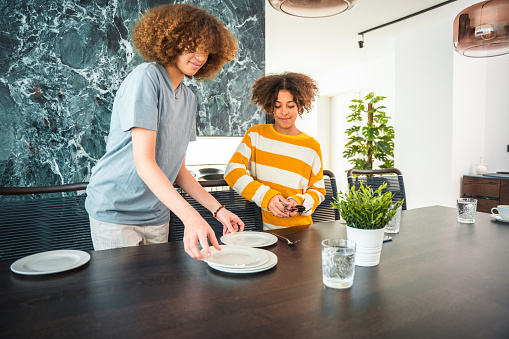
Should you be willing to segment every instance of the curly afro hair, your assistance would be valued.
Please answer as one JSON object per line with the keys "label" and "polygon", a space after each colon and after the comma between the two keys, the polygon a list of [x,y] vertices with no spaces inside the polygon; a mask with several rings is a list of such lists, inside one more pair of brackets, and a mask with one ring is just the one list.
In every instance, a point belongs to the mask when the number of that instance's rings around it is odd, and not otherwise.
{"label": "curly afro hair", "polygon": [[310,112],[312,104],[318,94],[318,87],[316,82],[308,76],[300,73],[287,72],[280,74],[261,76],[253,85],[252,90],[251,102],[258,105],[268,114],[273,113],[275,103],[277,99],[279,91],[286,90],[292,94],[294,100],[297,104],[300,117],[304,113]]}
{"label": "curly afro hair", "polygon": [[148,10],[140,19],[133,29],[133,38],[134,46],[146,60],[156,62],[164,66],[174,63],[177,56],[183,53],[199,52],[209,52],[208,60],[194,76],[197,80],[208,79],[213,79],[225,64],[235,58],[237,51],[237,41],[233,34],[214,16],[202,9],[184,4],[175,4],[173,5],[161,5]]}

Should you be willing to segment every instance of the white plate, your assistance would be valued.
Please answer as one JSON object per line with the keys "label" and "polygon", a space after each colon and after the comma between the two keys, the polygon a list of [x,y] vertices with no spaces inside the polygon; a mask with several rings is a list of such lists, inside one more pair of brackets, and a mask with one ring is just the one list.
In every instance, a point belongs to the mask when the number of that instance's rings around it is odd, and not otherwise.
{"label": "white plate", "polygon": [[278,260],[276,255],[274,253],[267,251],[268,253],[269,258],[268,262],[263,265],[257,267],[251,268],[235,268],[219,266],[209,263],[208,264],[210,267],[219,271],[230,273],[244,274],[261,272],[269,269],[273,267],[277,264]]}
{"label": "white plate", "polygon": [[271,234],[262,232],[249,231],[245,231],[232,234],[230,233],[222,236],[220,240],[224,243],[228,245],[234,245],[252,247],[265,247],[273,244],[277,242],[277,237]]}
{"label": "white plate", "polygon": [[242,246],[220,245],[222,250],[219,251],[212,247],[211,250],[211,257],[206,258],[205,262],[214,264],[215,266],[219,266],[233,268],[251,268],[263,265],[269,260],[268,251],[255,248],[246,247]]}
{"label": "white plate", "polygon": [[16,273],[26,275],[39,275],[57,273],[73,269],[83,265],[90,260],[90,256],[87,252],[76,250],[56,250],[50,251],[27,256],[16,261],[11,266],[11,270]]}
{"label": "white plate", "polygon": [[505,219],[504,219],[498,215],[496,214],[491,214],[490,217],[498,221],[509,223],[509,220]]}

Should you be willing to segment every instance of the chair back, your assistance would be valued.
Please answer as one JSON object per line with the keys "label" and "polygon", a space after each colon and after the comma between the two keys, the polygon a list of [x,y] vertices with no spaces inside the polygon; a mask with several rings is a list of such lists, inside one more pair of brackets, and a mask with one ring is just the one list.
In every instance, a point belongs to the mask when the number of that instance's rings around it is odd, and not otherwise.
{"label": "chair back", "polygon": [[337,189],[336,180],[335,176],[333,172],[329,170],[323,170],[324,180],[326,192],[325,199],[321,204],[317,207],[312,215],[313,222],[322,222],[329,221],[340,220],[339,210],[333,209],[331,205],[333,198],[337,198]]}
{"label": "chair back", "polygon": [[77,191],[84,191],[88,183],[84,183],[38,187],[0,187],[0,230],[1,234],[0,241],[0,260],[18,259],[28,255],[46,251],[62,249],[93,250],[88,215],[84,207],[85,194],[78,194]]}
{"label": "chair back", "polygon": [[403,211],[407,209],[407,202],[403,178],[402,172],[398,169],[394,168],[389,169],[369,170],[364,170],[350,169],[347,173],[347,178],[349,187],[355,186],[358,187],[361,181],[365,186],[369,186],[374,190],[375,190],[384,183],[388,183],[383,192],[387,192],[389,191],[393,193],[393,201],[400,201],[404,199],[402,207]]}

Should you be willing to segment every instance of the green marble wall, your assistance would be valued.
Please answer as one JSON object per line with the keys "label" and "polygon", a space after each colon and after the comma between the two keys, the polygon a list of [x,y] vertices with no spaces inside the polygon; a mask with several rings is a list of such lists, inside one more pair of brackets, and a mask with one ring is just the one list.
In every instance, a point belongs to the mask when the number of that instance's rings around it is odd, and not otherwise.
{"label": "green marble wall", "polygon": [[104,153],[114,95],[124,77],[143,60],[132,47],[131,30],[140,14],[146,9],[162,3],[187,3],[205,8],[220,19],[239,39],[239,51],[237,59],[227,65],[214,81],[200,83],[186,82],[200,99],[197,121],[198,134],[204,136],[242,136],[251,125],[265,122],[263,114],[249,103],[250,86],[265,71],[264,0],[241,0],[219,1],[204,0],[188,1],[110,0],[0,0],[0,88],[0,186],[42,186],[87,181],[92,167]]}

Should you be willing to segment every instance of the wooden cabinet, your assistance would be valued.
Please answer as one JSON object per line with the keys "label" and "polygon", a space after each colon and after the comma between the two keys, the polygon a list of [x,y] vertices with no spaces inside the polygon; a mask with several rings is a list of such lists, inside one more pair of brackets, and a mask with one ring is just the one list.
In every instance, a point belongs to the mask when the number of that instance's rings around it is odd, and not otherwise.
{"label": "wooden cabinet", "polygon": [[500,190],[500,205],[509,205],[509,180],[507,179],[503,179],[502,181],[501,179]]}
{"label": "wooden cabinet", "polygon": [[503,179],[490,177],[474,176],[464,176],[463,179],[462,193],[463,197],[471,197],[478,200],[477,207],[477,211],[490,213],[492,207],[496,207],[498,205],[509,205],[509,179]]}

